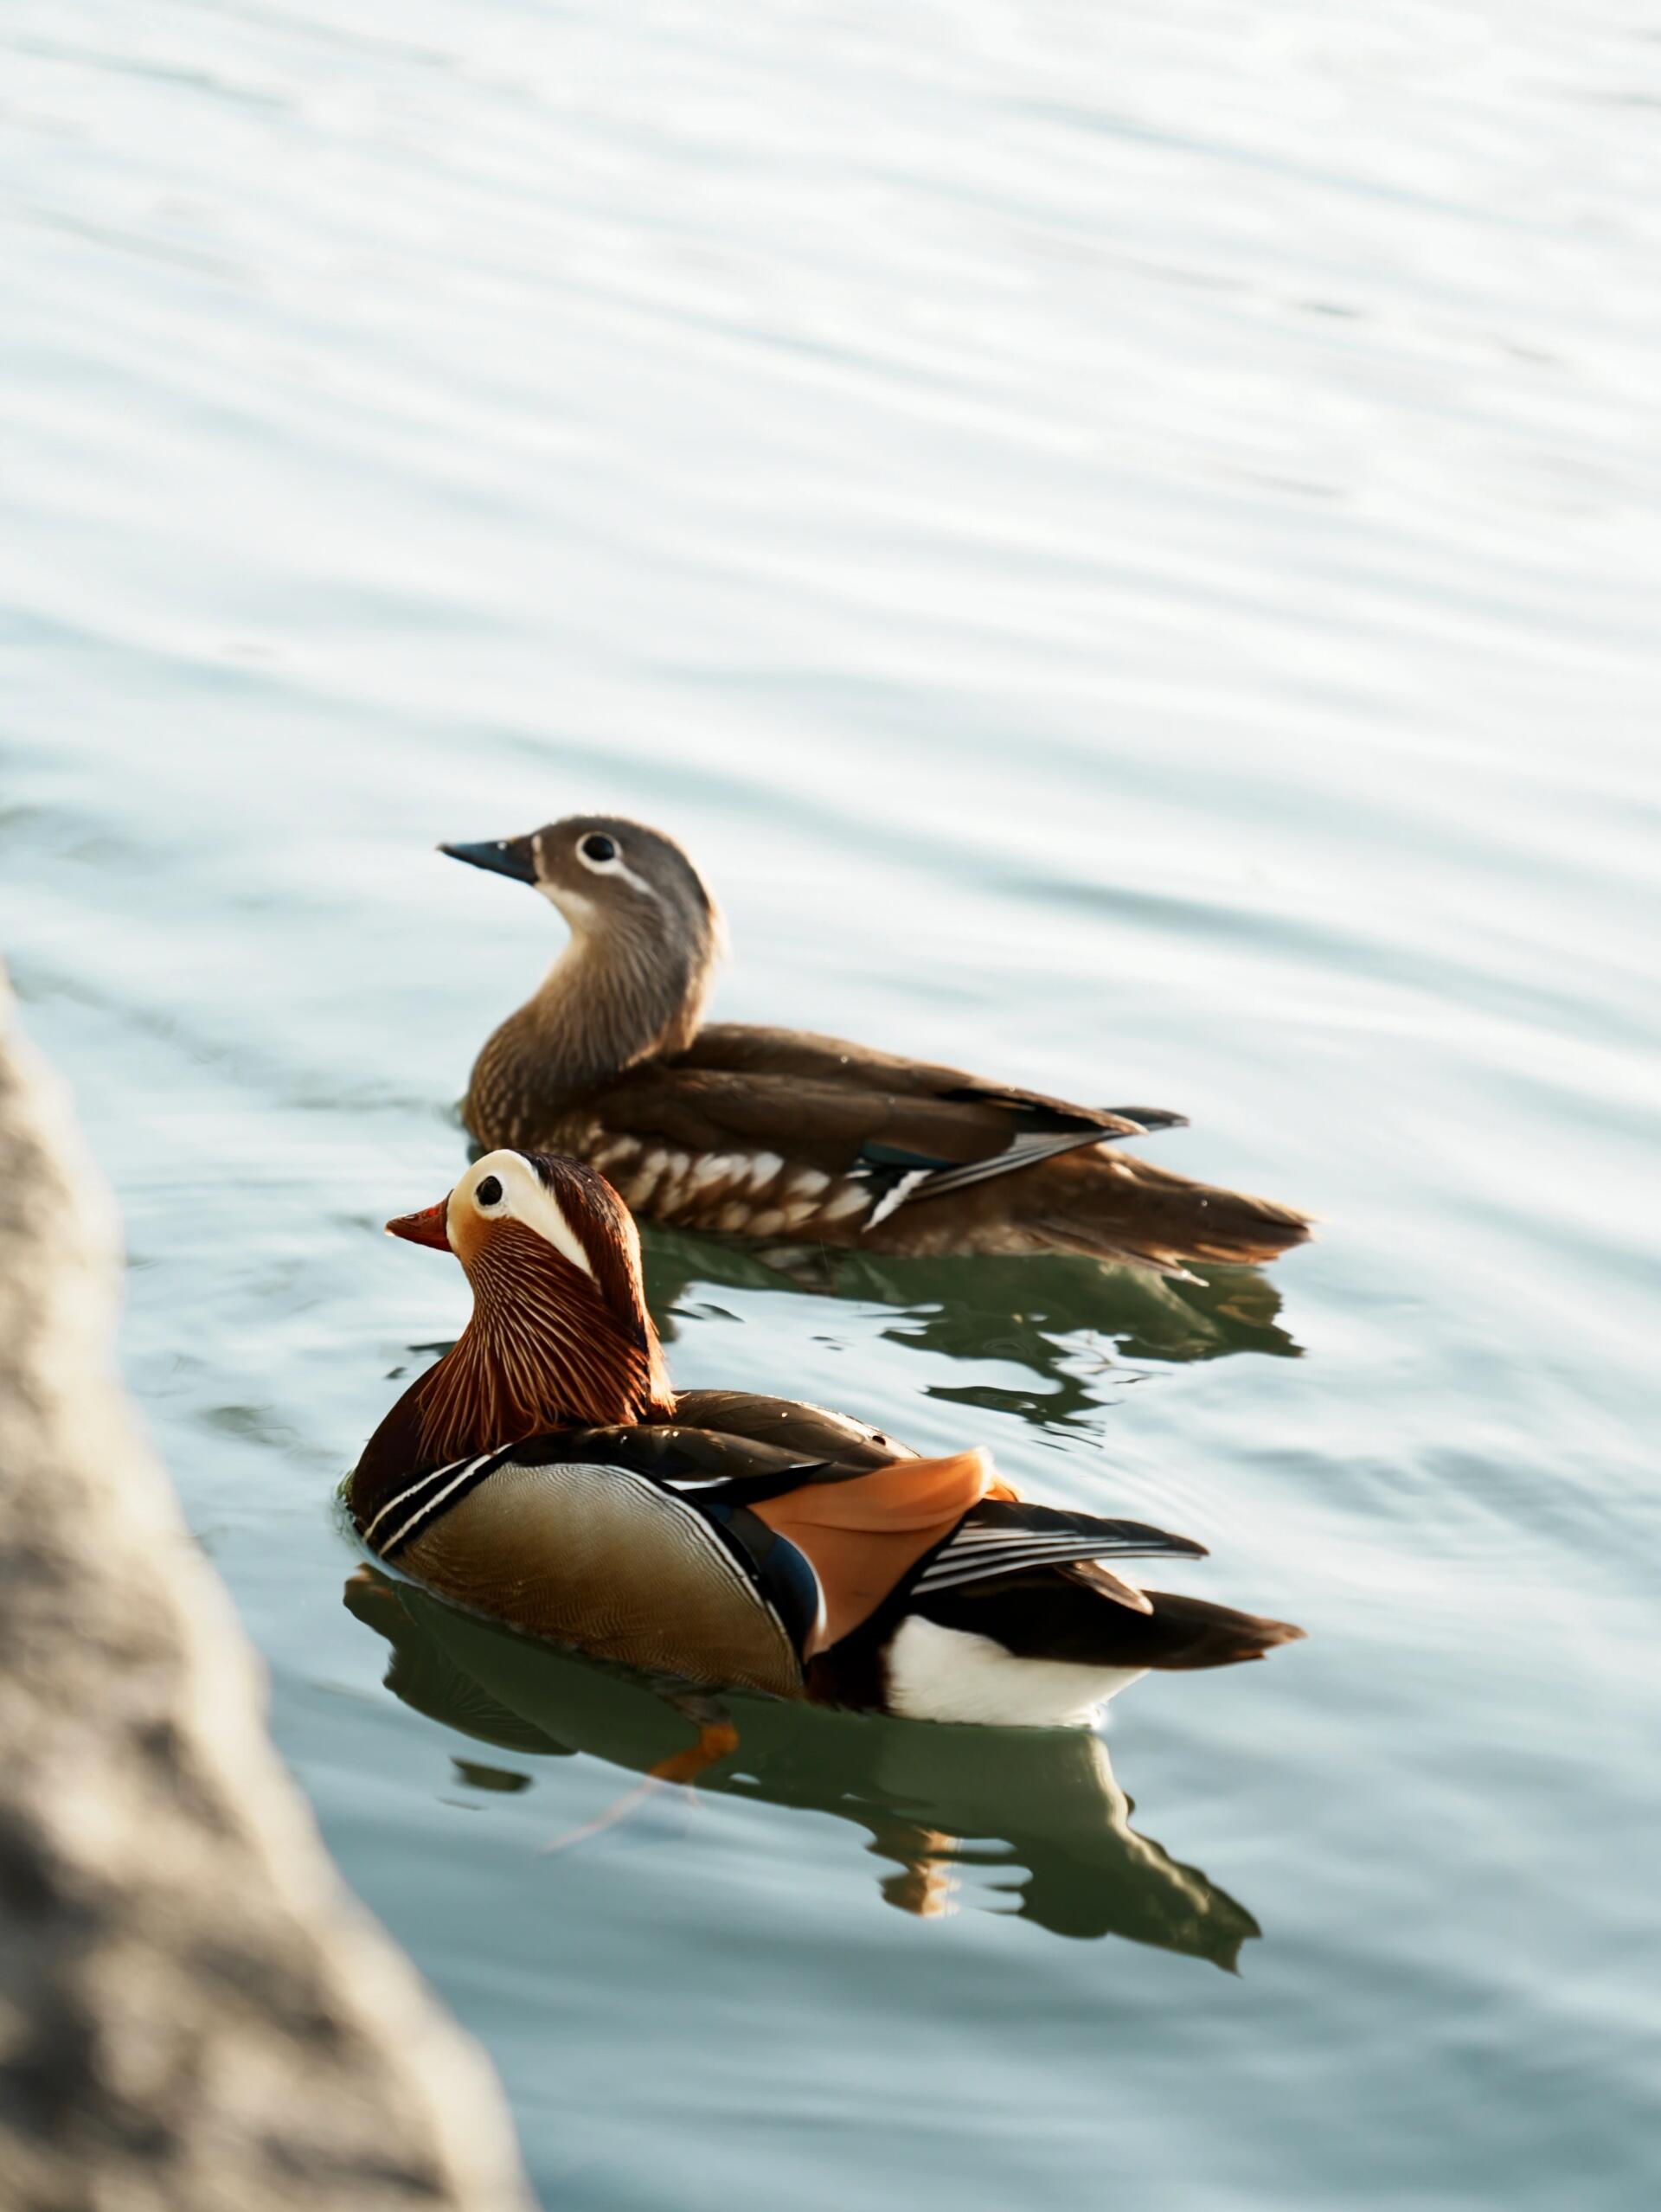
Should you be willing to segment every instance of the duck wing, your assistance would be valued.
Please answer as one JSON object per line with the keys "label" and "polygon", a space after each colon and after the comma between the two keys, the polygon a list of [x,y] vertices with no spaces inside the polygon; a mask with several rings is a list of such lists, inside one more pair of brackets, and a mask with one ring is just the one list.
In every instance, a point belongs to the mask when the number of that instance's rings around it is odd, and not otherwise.
{"label": "duck wing", "polygon": [[828,1464],[850,1469],[870,1469],[916,1456],[911,1449],[886,1433],[850,1417],[809,1403],[733,1390],[707,1389],[679,1393],[677,1401],[677,1421],[718,1433],[730,1439],[746,1439],[781,1446],[801,1461]]}
{"label": "duck wing", "polygon": [[748,1146],[779,1152],[829,1177],[856,1177],[867,1182],[876,1199],[868,1227],[899,1205],[966,1187],[1075,1149],[1183,1124],[1183,1117],[1162,1109],[1121,1110],[1082,1106],[1023,1089],[990,1084],[959,1071],[805,1033],[741,1025],[714,1025],[676,1058],[640,1063],[593,1095],[591,1102],[608,1130],[708,1156]]}
{"label": "duck wing", "polygon": [[1001,1580],[1040,1568],[1093,1564],[1093,1583],[1104,1595],[1134,1612],[1149,1612],[1149,1600],[1105,1563],[1118,1557],[1206,1557],[1205,1546],[1144,1523],[1028,1503],[997,1481],[987,1454],[977,1449],[930,1460],[879,1442],[877,1433],[842,1415],[799,1402],[714,1391],[683,1395],[674,1424],[575,1430],[515,1448],[519,1459],[607,1461],[646,1476],[754,1545],[760,1525],[804,1554],[825,1592],[826,1621],[814,1649],[838,1640],[899,1590],[923,1597]]}
{"label": "duck wing", "polygon": [[686,1050],[668,1065],[765,1075],[782,1075],[856,1090],[894,1095],[985,1103],[1056,1117],[1079,1127],[1095,1125],[1113,1135],[1108,1124],[1127,1118],[1147,1128],[1186,1125],[1185,1118],[1158,1107],[1087,1107],[1030,1089],[989,1081],[945,1063],[931,1063],[816,1033],[754,1024],[706,1024]]}
{"label": "duck wing", "polygon": [[1097,1594],[1134,1613],[1153,1610],[1145,1593],[1114,1574],[1106,1562],[1118,1557],[1205,1557],[1204,1546],[1145,1523],[1027,1504],[998,1480],[984,1452],[972,1450],[934,1460],[914,1458],[858,1473],[837,1466],[793,1470],[740,1491],[709,1490],[701,1502],[736,1504],[808,1559],[823,1593],[823,1616],[803,1649],[805,1657],[828,1651],[895,1600],[904,1606],[1058,1568],[1086,1571]]}
{"label": "duck wing", "polygon": [[999,1581],[1041,1568],[1093,1563],[1101,1570],[1091,1578],[1094,1587],[1133,1612],[1146,1613],[1153,1609],[1145,1593],[1101,1564],[1110,1559],[1158,1556],[1195,1558],[1208,1556],[1206,1548],[1194,1541],[1141,1523],[991,1497],[972,1509],[945,1542],[920,1567],[907,1593],[922,1596]]}

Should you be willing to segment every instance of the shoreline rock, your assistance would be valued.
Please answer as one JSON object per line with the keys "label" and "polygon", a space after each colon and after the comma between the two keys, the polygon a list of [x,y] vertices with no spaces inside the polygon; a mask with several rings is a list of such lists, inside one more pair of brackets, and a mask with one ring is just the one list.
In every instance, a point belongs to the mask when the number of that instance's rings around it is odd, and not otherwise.
{"label": "shoreline rock", "polygon": [[225,1591],[189,1536],[168,1479],[135,1423],[113,1367],[111,1342],[121,1273],[113,1205],[76,1135],[67,1095],[18,1035],[10,994],[0,978],[0,2202],[21,2212],[400,2212],[407,2206],[528,2212],[532,2206],[502,2092],[483,2051],[444,2015],[407,1959],[347,1893],[266,1734],[263,1677]]}

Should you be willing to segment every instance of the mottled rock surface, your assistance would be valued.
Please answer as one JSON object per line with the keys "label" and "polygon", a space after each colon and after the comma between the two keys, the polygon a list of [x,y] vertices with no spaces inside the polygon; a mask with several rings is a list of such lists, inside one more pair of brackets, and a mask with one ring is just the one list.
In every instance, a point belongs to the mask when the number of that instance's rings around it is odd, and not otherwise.
{"label": "mottled rock surface", "polygon": [[135,1427],[112,1369],[111,1335],[119,1275],[110,1201],[74,1134],[67,1099],[22,1044],[0,981],[0,2203],[10,2212],[263,2212],[276,2206],[374,2212],[419,2205],[518,2212],[529,2204],[501,2092],[483,2055],[439,2011],[407,1962],[343,1891],[302,1799],[268,1745],[259,1670],[221,1587],[185,1532],[169,1482]]}

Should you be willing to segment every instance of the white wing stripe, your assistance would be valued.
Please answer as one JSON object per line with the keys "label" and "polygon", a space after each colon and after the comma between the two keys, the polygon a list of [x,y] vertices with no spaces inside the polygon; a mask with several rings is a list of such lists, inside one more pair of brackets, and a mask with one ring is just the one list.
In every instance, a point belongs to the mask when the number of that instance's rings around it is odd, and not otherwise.
{"label": "white wing stripe", "polygon": [[920,1184],[927,1183],[935,1171],[925,1168],[909,1170],[902,1174],[871,1212],[862,1227],[862,1233],[875,1226],[906,1202],[915,1191]]}
{"label": "white wing stripe", "polygon": [[1020,1170],[1025,1166],[1079,1149],[1114,1140],[1115,1137],[1133,1133],[1094,1129],[1052,1138],[1017,1138],[1001,1152],[986,1159],[933,1172],[923,1189],[914,1194],[920,1198],[930,1197]]}
{"label": "white wing stripe", "polygon": [[982,1554],[1061,1545],[1073,1548],[1083,1544],[1105,1555],[1110,1552],[1160,1555],[1173,1548],[1165,1543],[1150,1541],[1145,1536],[1118,1536],[1086,1530],[1039,1528],[989,1531],[965,1531],[951,1539],[940,1558],[958,1557],[975,1551]]}
{"label": "white wing stripe", "polygon": [[[980,1549],[965,1558],[950,1550],[943,1554],[920,1576],[916,1587],[922,1591],[980,1580],[1029,1567],[1126,1556],[1128,1548],[1108,1546],[1081,1538],[1069,1542],[1056,1541],[1043,1544],[992,1550]],[[1138,1551],[1129,1551],[1129,1555],[1148,1555]]]}

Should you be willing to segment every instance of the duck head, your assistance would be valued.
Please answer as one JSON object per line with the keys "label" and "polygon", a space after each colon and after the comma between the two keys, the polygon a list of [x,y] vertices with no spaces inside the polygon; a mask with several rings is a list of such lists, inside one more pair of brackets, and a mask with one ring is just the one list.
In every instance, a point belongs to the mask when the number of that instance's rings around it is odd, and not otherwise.
{"label": "duck head", "polygon": [[389,1234],[455,1254],[473,1290],[473,1312],[458,1343],[407,1391],[371,1439],[353,1483],[354,1503],[368,1469],[411,1472],[563,1427],[639,1422],[672,1415],[675,1400],[643,1291],[638,1231],[622,1201],[596,1170],[569,1158],[503,1149],[480,1158],[438,1204],[388,1222]]}
{"label": "duck head", "polygon": [[678,843],[646,825],[608,815],[576,815],[510,839],[439,845],[446,855],[536,888],[558,909],[572,933],[572,947],[552,971],[542,994],[573,1044],[572,1024],[590,1024],[605,1034],[604,1056],[620,1063],[645,1050],[677,1050],[691,1042],[726,939],[720,911],[696,868]]}

